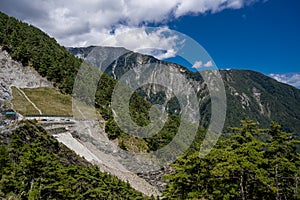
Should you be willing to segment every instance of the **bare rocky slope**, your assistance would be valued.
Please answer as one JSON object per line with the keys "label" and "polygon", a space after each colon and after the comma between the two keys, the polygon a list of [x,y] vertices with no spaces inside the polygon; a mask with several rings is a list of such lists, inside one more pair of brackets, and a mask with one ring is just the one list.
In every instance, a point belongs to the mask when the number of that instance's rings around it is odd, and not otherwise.
{"label": "bare rocky slope", "polygon": [[43,77],[37,72],[32,68],[28,66],[24,66],[20,63],[16,61],[14,61],[11,57],[6,51],[2,50],[1,45],[0,48],[0,93],[1,93],[0,97],[0,101],[6,101],[10,102],[12,98],[12,91],[10,87],[15,86],[19,88],[26,88],[49,87],[53,87],[53,84],[45,78]]}

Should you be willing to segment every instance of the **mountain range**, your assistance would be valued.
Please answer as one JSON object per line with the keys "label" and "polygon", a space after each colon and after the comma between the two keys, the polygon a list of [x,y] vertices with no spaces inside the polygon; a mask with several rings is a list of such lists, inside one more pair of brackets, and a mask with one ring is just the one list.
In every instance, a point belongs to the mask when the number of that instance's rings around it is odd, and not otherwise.
{"label": "mountain range", "polygon": [[[273,121],[280,123],[285,131],[299,133],[300,131],[300,90],[294,87],[277,81],[259,72],[248,70],[221,70],[220,73],[225,86],[227,102],[227,109],[225,127],[225,132],[227,127],[239,125],[239,119],[249,118],[259,122],[262,128],[265,128]],[[154,64],[152,74],[158,73],[155,69],[155,65],[163,64],[182,74],[193,82],[197,82],[198,88],[196,88],[198,95],[202,99],[200,112],[202,120],[201,124],[206,127],[210,117],[210,103],[209,92],[203,86],[204,80],[200,73],[192,72],[185,68],[177,64],[161,61],[151,56],[141,54],[127,50],[123,48],[109,47],[100,47],[92,46],[85,48],[67,48],[69,52],[78,57],[84,59],[91,64],[115,79],[120,79],[124,74],[133,69],[137,69],[141,65],[152,63]],[[160,94],[162,88],[156,87],[148,87],[148,91],[139,91],[139,94],[152,103],[157,103],[158,98],[160,101],[171,100],[164,92]],[[159,99],[157,95],[162,95]],[[176,83],[168,83],[171,85]]]}

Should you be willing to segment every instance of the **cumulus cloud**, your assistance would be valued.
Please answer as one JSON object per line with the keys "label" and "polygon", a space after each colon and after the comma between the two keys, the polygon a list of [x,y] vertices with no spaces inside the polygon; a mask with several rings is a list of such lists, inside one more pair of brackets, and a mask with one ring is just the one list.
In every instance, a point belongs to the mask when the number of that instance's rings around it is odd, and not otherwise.
{"label": "cumulus cloud", "polygon": [[[66,0],[62,1],[50,0],[46,1],[36,0],[12,0],[14,1],[2,0],[0,4],[1,11],[32,24],[40,28],[51,36],[56,38],[61,45],[68,46],[80,46],[99,45],[112,36],[125,30],[133,29],[140,27],[145,26],[150,23],[154,23],[160,25],[185,15],[194,14],[201,14],[209,12],[214,13],[219,12],[225,9],[237,9],[259,0],[163,0],[154,0],[148,1],[130,0],[126,1],[120,0],[91,0],[87,1],[77,0]],[[168,38],[159,39],[160,33],[158,32],[146,35],[146,32],[141,32],[141,42],[145,47],[159,45],[156,47],[161,48],[170,46],[172,47],[177,38],[172,36]],[[119,39],[113,44],[118,46],[122,45],[127,48],[136,48],[131,39],[135,36],[128,36],[128,39]],[[176,49],[168,48],[164,54],[159,56],[162,58],[176,54]],[[149,45],[149,41],[145,42],[147,37],[153,44]],[[162,31],[165,31],[166,27],[162,27]]]}
{"label": "cumulus cloud", "polygon": [[214,65],[212,61],[211,60],[207,61],[206,63],[204,63],[201,61],[197,61],[193,64],[192,68],[196,69],[207,68],[215,66]]}
{"label": "cumulus cloud", "polygon": [[269,74],[269,76],[280,82],[285,83],[291,85],[300,89],[300,73],[287,73],[283,74]]}

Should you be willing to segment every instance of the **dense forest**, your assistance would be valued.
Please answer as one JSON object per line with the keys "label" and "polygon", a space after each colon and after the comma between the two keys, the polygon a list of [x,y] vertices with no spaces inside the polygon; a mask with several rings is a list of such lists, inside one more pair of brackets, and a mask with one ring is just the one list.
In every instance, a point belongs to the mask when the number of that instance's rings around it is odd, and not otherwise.
{"label": "dense forest", "polygon": [[168,184],[164,194],[169,199],[250,199],[300,199],[300,156],[297,147],[299,140],[293,140],[290,134],[281,131],[279,124],[272,123],[270,129],[257,129],[257,123],[251,120],[243,120],[241,127],[232,128],[232,134],[220,139],[209,154],[204,158],[200,158],[198,152],[187,154],[176,161],[173,165],[175,172],[165,176]]}

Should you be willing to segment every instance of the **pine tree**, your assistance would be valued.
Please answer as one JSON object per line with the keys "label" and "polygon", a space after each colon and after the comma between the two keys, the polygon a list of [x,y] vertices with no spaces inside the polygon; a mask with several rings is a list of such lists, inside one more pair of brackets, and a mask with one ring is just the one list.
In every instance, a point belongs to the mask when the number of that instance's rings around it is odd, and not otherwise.
{"label": "pine tree", "polygon": [[273,178],[276,189],[276,199],[285,199],[289,196],[289,199],[300,197],[300,191],[297,185],[297,180],[299,179],[300,173],[299,166],[300,168],[300,156],[296,149],[296,144],[299,144],[299,141],[293,140],[292,134],[286,133],[280,130],[281,126],[273,121],[270,128],[267,132],[271,137],[267,142],[266,158],[268,158],[268,168],[270,176]]}

